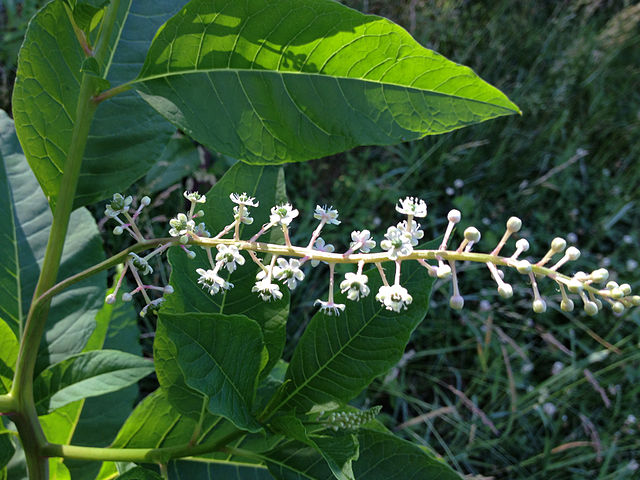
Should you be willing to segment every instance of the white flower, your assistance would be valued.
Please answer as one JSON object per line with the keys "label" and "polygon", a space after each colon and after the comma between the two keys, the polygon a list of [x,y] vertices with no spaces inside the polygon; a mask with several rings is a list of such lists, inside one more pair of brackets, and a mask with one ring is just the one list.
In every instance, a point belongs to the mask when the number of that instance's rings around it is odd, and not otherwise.
{"label": "white flower", "polygon": [[180,237],[186,235],[191,232],[194,232],[195,228],[195,220],[189,220],[187,216],[183,213],[179,213],[175,218],[171,219],[169,223],[172,228],[170,229],[169,234],[174,237]]}
{"label": "white flower", "polygon": [[206,201],[206,196],[202,195],[195,191],[193,192],[184,191],[183,195],[186,199],[193,203],[205,203]]}
{"label": "white flower", "polygon": [[386,309],[391,311],[400,312],[403,308],[406,309],[407,305],[411,304],[413,299],[412,297],[405,288],[399,285],[394,285],[390,286],[382,286],[376,295],[376,299],[384,305]]}
{"label": "white flower", "polygon": [[112,198],[112,202],[106,205],[105,211],[105,215],[111,218],[115,218],[118,214],[123,213],[128,211],[132,202],[132,196],[123,197],[120,193],[115,193]]}
{"label": "white flower", "polygon": [[239,219],[241,223],[248,225],[252,224],[254,220],[250,215],[249,211],[246,207],[242,209],[242,215],[240,215],[240,206],[234,206],[233,210],[234,214],[234,219]]}
{"label": "white flower", "polygon": [[331,302],[327,301],[323,301],[318,298],[314,303],[314,305],[320,305],[320,310],[327,315],[334,315],[339,316],[341,312],[345,309],[345,304],[337,304],[331,301]]}
{"label": "white flower", "polygon": [[402,214],[409,215],[416,217],[427,217],[427,207],[426,203],[422,200],[417,198],[411,197],[407,197],[399,200],[399,205],[396,206],[396,211]]}
{"label": "white flower", "polygon": [[397,228],[406,232],[411,235],[411,240],[410,242],[412,246],[417,246],[419,242],[418,241],[424,237],[424,231],[420,229],[420,224],[413,220],[411,222],[411,228],[407,230],[407,222],[406,220],[397,224]]}
{"label": "white flower", "polygon": [[327,207],[326,205],[321,208],[318,204],[315,209],[314,218],[315,218],[329,224],[339,225],[342,221],[337,220],[338,216],[338,211],[331,206]]}
{"label": "white flower", "polygon": [[362,297],[366,297],[370,292],[370,288],[365,284],[369,281],[366,275],[349,272],[345,274],[345,280],[342,281],[340,285],[341,292],[347,294],[347,298],[352,301],[358,301]]}
{"label": "white flower", "polygon": [[283,258],[278,258],[277,261],[278,265],[274,267],[273,271],[274,277],[278,280],[283,281],[291,290],[295,289],[298,281],[302,281],[305,277],[304,273],[300,270],[300,261],[297,259],[291,259],[288,261]]}
{"label": "white flower", "polygon": [[271,271],[271,267],[270,265],[266,265],[263,270],[262,268],[261,268],[256,275],[256,280],[261,280],[265,279],[269,275],[270,278],[272,276]]}
{"label": "white flower", "polygon": [[231,193],[230,196],[231,201],[239,205],[243,205],[247,207],[259,207],[259,202],[253,197],[248,196],[247,193],[237,194],[239,193]]}
{"label": "white flower", "polygon": [[273,299],[278,300],[282,298],[283,294],[282,294],[278,285],[269,281],[269,279],[265,278],[256,283],[252,289],[252,292],[257,292],[260,297],[263,301],[270,301]]}
{"label": "white flower", "polygon": [[299,212],[298,210],[293,208],[288,202],[286,204],[275,206],[271,208],[270,222],[273,224],[279,224],[283,225],[288,226],[294,218],[298,216]]}
{"label": "white flower", "polygon": [[222,261],[224,265],[230,273],[234,272],[238,265],[244,265],[245,261],[244,257],[240,253],[238,249],[235,245],[227,245],[221,244],[217,246],[218,252],[215,258],[216,261]]}
{"label": "white flower", "polygon": [[[315,242],[313,249],[319,251],[329,253],[334,252],[335,248],[332,244],[326,244],[322,237],[318,237]],[[311,262],[312,267],[316,267],[321,261],[313,259]]]}
{"label": "white flower", "polygon": [[375,247],[376,243],[371,237],[369,230],[365,230],[361,231],[352,231],[351,236],[352,241],[350,244],[350,249],[354,250],[354,251],[359,249],[362,253],[369,253],[371,249]]}
{"label": "white flower", "polygon": [[195,271],[200,275],[198,283],[202,285],[203,289],[208,290],[209,295],[215,295],[221,290],[233,288],[233,284],[225,280],[221,277],[213,270],[205,270],[200,268]]}
{"label": "white flower", "polygon": [[382,241],[380,245],[382,249],[387,250],[390,259],[395,260],[399,257],[407,256],[411,254],[413,250],[412,243],[411,244],[412,238],[411,234],[396,227],[390,226],[385,234],[385,240]]}
{"label": "white flower", "polygon": [[141,273],[145,275],[153,273],[153,269],[145,259],[132,252],[128,254],[134,267]]}

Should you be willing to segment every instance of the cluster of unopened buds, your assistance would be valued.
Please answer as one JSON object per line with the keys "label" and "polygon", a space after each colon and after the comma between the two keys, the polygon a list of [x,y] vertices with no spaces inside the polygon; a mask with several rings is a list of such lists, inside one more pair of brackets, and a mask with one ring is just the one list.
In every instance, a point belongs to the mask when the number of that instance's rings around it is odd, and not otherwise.
{"label": "cluster of unopened buds", "polygon": [[[246,261],[244,251],[259,268],[252,291],[265,301],[282,299],[282,285],[292,290],[305,278],[303,267],[308,261],[313,267],[324,261],[329,266],[329,286],[327,300],[316,299],[315,303],[327,315],[338,315],[345,310],[345,305],[334,300],[335,263],[347,263],[356,265],[355,272],[347,272],[338,287],[349,301],[358,301],[372,293],[368,284],[369,277],[362,272],[366,263],[374,263],[383,283],[374,296],[388,311],[400,312],[413,302],[413,297],[401,283],[401,264],[412,259],[428,270],[429,275],[452,282],[452,294],[448,302],[453,309],[463,309],[464,301],[458,286],[457,262],[476,262],[485,264],[496,284],[498,294],[505,299],[513,296],[513,287],[504,280],[503,267],[514,270],[528,278],[533,294],[532,309],[537,313],[545,312],[548,306],[538,290],[538,279],[544,277],[556,282],[561,294],[560,309],[571,312],[575,305],[568,293],[577,294],[587,314],[594,315],[608,302],[615,313],[621,313],[625,308],[640,305],[640,296],[631,294],[631,286],[608,281],[609,274],[606,269],[597,269],[590,273],[578,272],[571,276],[559,272],[560,267],[580,257],[580,251],[561,238],[554,238],[546,254],[536,262],[520,258],[529,248],[528,240],[521,238],[515,242],[515,251],[509,256],[500,255],[510,237],[521,230],[522,222],[518,217],[508,218],[504,235],[490,253],[476,253],[471,250],[480,240],[482,234],[474,227],[465,228],[461,243],[454,250],[448,247],[454,229],[461,220],[461,212],[452,209],[447,216],[448,222],[440,247],[434,250],[416,249],[424,234],[417,220],[427,216],[427,204],[422,200],[410,196],[400,200],[395,210],[407,218],[387,229],[380,243],[382,252],[373,253],[376,243],[368,230],[352,231],[348,250],[337,254],[333,245],[327,243],[320,235],[325,225],[339,225],[338,211],[330,206],[317,206],[313,215],[319,222],[306,246],[293,246],[290,239],[289,227],[300,212],[287,203],[271,207],[269,219],[248,241],[240,239],[240,226],[253,224],[250,209],[259,206],[259,201],[245,193],[234,193],[229,196],[233,204],[233,221],[212,237],[203,223],[197,220],[205,214],[197,206],[206,202],[206,197],[195,192],[185,192],[183,196],[191,202],[190,210],[171,219],[169,235],[178,241],[166,241],[144,257],[131,253],[122,272],[130,269],[138,287],[122,296],[125,301],[140,291],[147,303],[141,314],[158,307],[163,299],[150,300],[147,291],[155,289],[171,294],[172,288],[142,284],[139,275],[153,273],[147,260],[177,243],[192,259],[197,255],[186,246],[198,245],[206,251],[209,264],[206,268],[197,268],[198,282],[209,294],[214,295],[234,287],[223,275],[225,270],[231,274]],[[134,221],[144,206],[149,204],[149,197],[144,197],[133,215],[128,214],[132,199],[116,194],[104,213],[119,222],[113,233],[129,232],[138,242],[145,240]],[[259,242],[260,237],[275,227],[281,229],[285,245]],[[382,265],[389,261],[395,264],[394,282],[389,282]],[[106,298],[108,302],[114,301],[121,282],[121,277],[114,292]],[[268,254],[261,259],[259,253]],[[556,257],[555,263],[548,265]]]}

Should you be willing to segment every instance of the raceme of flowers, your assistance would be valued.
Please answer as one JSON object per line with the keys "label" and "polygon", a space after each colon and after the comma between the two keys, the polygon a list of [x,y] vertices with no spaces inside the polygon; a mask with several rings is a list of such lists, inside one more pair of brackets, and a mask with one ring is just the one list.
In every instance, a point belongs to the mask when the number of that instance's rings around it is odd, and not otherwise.
{"label": "raceme of flowers", "polygon": [[[449,302],[452,309],[462,309],[465,303],[458,286],[458,263],[470,261],[485,264],[501,297],[508,298],[513,295],[513,287],[505,281],[503,268],[514,270],[527,277],[533,294],[532,307],[537,314],[547,310],[547,302],[539,293],[538,280],[546,277],[556,283],[561,295],[560,309],[572,312],[576,295],[588,315],[595,315],[608,302],[615,313],[621,313],[628,307],[640,305],[640,296],[631,294],[630,284],[608,281],[609,271],[601,268],[588,273],[580,271],[571,276],[559,273],[560,267],[579,258],[581,252],[561,238],[554,238],[546,254],[537,262],[520,258],[529,248],[529,242],[522,237],[515,242],[515,249],[508,257],[500,254],[510,238],[521,230],[522,222],[517,216],[509,218],[502,238],[490,253],[476,253],[471,250],[481,240],[481,233],[474,227],[465,228],[462,241],[454,248],[448,248],[452,233],[462,216],[458,210],[451,210],[447,216],[447,225],[440,247],[435,250],[415,249],[425,234],[417,220],[427,217],[427,204],[422,200],[411,196],[400,200],[395,210],[406,218],[395,225],[388,227],[380,242],[381,252],[375,253],[376,242],[369,230],[351,231],[348,251],[340,254],[320,236],[324,226],[341,224],[338,211],[331,206],[317,206],[312,216],[319,222],[305,247],[291,245],[289,229],[300,212],[288,203],[272,206],[268,220],[250,240],[240,239],[240,225],[253,223],[250,209],[259,206],[259,201],[245,193],[232,193],[229,198],[233,203],[233,221],[213,237],[199,219],[205,213],[197,207],[206,202],[206,197],[196,192],[185,192],[184,197],[191,203],[188,212],[177,214],[170,222],[169,236],[176,238],[163,243],[144,257],[130,252],[114,291],[105,300],[114,303],[126,271],[130,271],[137,285],[133,291],[122,293],[122,299],[128,301],[139,292],[146,302],[141,314],[157,310],[165,297],[150,299],[150,291],[172,294],[172,287],[145,284],[140,276],[153,274],[149,259],[178,244],[190,258],[195,258],[195,252],[188,247],[197,245],[205,250],[210,265],[196,267],[197,282],[208,294],[215,295],[235,287],[226,277],[247,261],[244,252],[259,268],[251,291],[267,302],[281,300],[283,287],[293,290],[305,279],[304,266],[308,261],[312,268],[323,262],[329,266],[329,284],[327,300],[317,299],[314,304],[326,315],[340,315],[347,306],[334,300],[335,263],[354,263],[355,272],[347,272],[337,287],[347,300],[356,302],[371,294],[368,275],[363,274],[364,264],[375,264],[383,284],[375,294],[375,299],[387,310],[400,313],[413,303],[413,296],[402,283],[401,266],[404,261],[417,261],[434,277],[451,281],[452,291]],[[141,210],[150,203],[149,197],[143,197],[132,215],[133,199],[116,193],[105,211],[106,216],[118,222],[113,234],[129,233],[138,243],[146,240],[135,223]],[[259,238],[273,228],[282,229],[285,245],[258,242]],[[390,283],[381,264],[386,262],[394,262],[395,270],[394,280]]]}

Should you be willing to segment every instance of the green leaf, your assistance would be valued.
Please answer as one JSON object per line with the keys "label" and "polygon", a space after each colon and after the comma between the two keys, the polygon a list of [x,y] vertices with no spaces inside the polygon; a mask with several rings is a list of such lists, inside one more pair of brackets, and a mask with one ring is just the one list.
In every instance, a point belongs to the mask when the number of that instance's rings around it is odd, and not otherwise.
{"label": "green leaf", "polygon": [[11,388],[16,363],[19,349],[19,343],[14,333],[6,322],[0,320],[0,394],[4,394],[9,392]]}
{"label": "green leaf", "polygon": [[461,480],[462,477],[442,461],[436,458],[427,451],[416,445],[389,434],[363,429],[358,436],[360,444],[360,457],[354,464],[354,471],[355,477],[370,480],[435,479],[442,480]]}
{"label": "green leaf", "polygon": [[[199,248],[195,248],[196,258],[190,261],[180,249],[174,248],[169,253],[169,259],[172,269],[170,283],[174,289],[174,293],[168,296],[162,311],[174,313],[191,312],[235,314],[245,315],[259,323],[262,329],[269,357],[268,362],[262,372],[264,378],[281,357],[286,337],[286,322],[289,310],[289,291],[283,288],[283,297],[280,301],[264,302],[251,291],[259,268],[244,254],[246,260],[245,265],[238,268],[228,279],[235,285],[233,289],[211,296],[198,285],[197,268],[206,268],[209,263],[205,251]],[[233,204],[229,197],[230,193],[240,193],[245,192],[259,200],[260,206],[250,209],[254,220],[253,225],[243,225],[240,232],[242,238],[249,238],[258,231],[261,225],[268,220],[270,208],[277,203],[285,202],[284,189],[284,177],[281,169],[273,167],[258,167],[239,163],[234,164],[207,194],[207,202],[202,206],[205,213],[203,219],[213,236],[233,221]]]}
{"label": "green leaf", "polygon": [[315,404],[323,404],[331,402],[345,403],[355,397],[377,376],[386,372],[398,362],[403,353],[411,333],[426,315],[433,279],[429,277],[426,270],[415,262],[402,264],[402,284],[413,297],[413,301],[404,312],[397,313],[386,310],[374,297],[381,284],[380,276],[375,269],[367,272],[371,294],[358,302],[352,302],[345,299],[343,295],[337,295],[337,302],[347,304],[344,313],[339,316],[330,316],[319,312],[312,319],[295,350],[285,379],[290,381],[286,386],[281,399],[274,409],[284,406],[306,412]]}
{"label": "green leaf", "polygon": [[110,1],[101,1],[98,5],[94,5],[83,2],[77,3],[73,9],[73,17],[78,27],[85,32],[91,32],[97,27],[104,14],[104,8]]}
{"label": "green leaf", "polygon": [[[16,137],[13,122],[4,111],[0,112],[0,220],[4,226],[0,239],[0,250],[5,268],[0,270],[0,316],[10,327],[17,338],[20,334],[30,305],[44,255],[52,218],[47,202],[23,155]],[[36,367],[37,373],[51,363],[58,362],[69,356],[82,350],[95,327],[95,314],[104,302],[106,275],[104,271],[78,283],[67,289],[53,299]],[[98,263],[104,259],[102,244],[95,221],[85,208],[72,213],[65,243],[59,275],[60,280]]]}
{"label": "green leaf", "polygon": [[[15,451],[15,449],[11,440],[11,434],[2,432],[0,432],[0,470],[3,470],[8,463],[11,459]],[[0,421],[0,429],[2,429],[2,425]]]}
{"label": "green leaf", "polygon": [[115,480],[162,480],[162,477],[153,471],[139,466],[127,471],[123,474],[118,476]]}
{"label": "green leaf", "polygon": [[192,480],[192,479],[205,480],[273,480],[266,467],[259,465],[233,464],[225,464],[209,463],[186,461],[178,461],[169,463],[169,476],[170,480]]}
{"label": "green leaf", "polygon": [[258,324],[245,316],[195,313],[172,314],[161,311],[154,344],[154,357],[162,360],[157,362],[156,369],[161,386],[167,385],[165,372],[169,370],[169,375],[175,375],[179,370],[187,386],[206,396],[208,400],[207,407],[210,413],[223,416],[233,422],[237,427],[251,431],[257,431],[261,428],[251,415],[251,409],[255,395],[263,347],[262,333]]}
{"label": "green leaf", "polygon": [[483,81],[471,69],[456,64],[421,46],[402,28],[383,18],[359,13],[330,0],[255,0],[244,2],[232,0],[193,0],[165,24],[154,39],[137,82],[143,98],[173,123],[198,141],[220,152],[257,164],[274,164],[318,158],[364,144],[388,145],[446,132],[471,124],[520,111],[503,93]]}
{"label": "green leaf", "polygon": [[37,410],[41,414],[51,411],[78,400],[117,391],[138,381],[153,372],[153,365],[150,361],[138,356],[115,350],[96,350],[75,355],[45,369],[34,381],[34,395]]}
{"label": "green leaf", "polygon": [[289,441],[264,454],[265,460],[271,474],[278,480],[330,480],[335,478],[327,464],[317,450],[301,442],[295,441]]}
{"label": "green leaf", "polygon": [[[63,0],[56,0],[46,5],[30,22],[20,54],[13,97],[13,111],[18,127],[18,134],[28,160],[53,208],[57,199],[74,125],[82,68],[85,56],[76,38],[66,13]],[[154,163],[175,129],[156,113],[133,90],[101,103],[96,111],[85,152],[74,206],[78,207],[109,197],[112,193],[123,189],[145,174]],[[119,85],[135,77],[139,71],[150,43],[158,27],[184,4],[183,0],[121,0],[106,60],[99,68],[103,78],[113,85]]]}
{"label": "green leaf", "polygon": [[288,437],[312,447],[319,453],[326,462],[334,476],[339,480],[355,480],[352,469],[352,462],[358,458],[358,442],[356,437],[349,433],[343,433],[337,434],[324,432],[313,434],[307,431],[306,427],[300,419],[292,415],[285,415],[274,419],[271,423],[272,428]]}
{"label": "green leaf", "polygon": [[175,136],[169,142],[154,166],[150,169],[145,178],[145,191],[151,193],[155,193],[181,181],[185,177],[189,176],[192,172],[196,170],[200,164],[200,160],[198,150],[191,140],[183,136]]}

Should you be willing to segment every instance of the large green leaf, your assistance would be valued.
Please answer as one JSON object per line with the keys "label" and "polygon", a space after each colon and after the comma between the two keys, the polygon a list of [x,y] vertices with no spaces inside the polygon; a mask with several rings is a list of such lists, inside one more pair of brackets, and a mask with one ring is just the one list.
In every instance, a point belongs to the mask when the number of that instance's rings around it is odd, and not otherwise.
{"label": "large green leaf", "polygon": [[471,124],[520,111],[505,95],[479,78],[474,72],[422,47],[402,28],[383,18],[359,13],[330,0],[193,0],[165,24],[154,39],[137,82],[143,97],[169,120],[200,142],[214,149],[251,163],[270,164],[318,158],[364,144],[391,144],[449,131]]}
{"label": "large green leaf", "polygon": [[172,376],[179,372],[188,386],[206,396],[208,409],[211,414],[224,416],[240,428],[256,432],[261,428],[251,415],[252,405],[254,401],[263,348],[263,336],[258,324],[245,316],[195,313],[175,314],[160,312],[154,346],[154,357],[164,359],[157,362],[156,369],[161,386],[167,385],[166,370]]}
{"label": "large green leaf", "polygon": [[45,369],[34,381],[34,396],[37,410],[43,414],[78,400],[101,395],[117,391],[135,383],[151,373],[154,369],[152,362],[139,356],[115,350],[97,350],[78,354],[68,358]]}
{"label": "large green leaf", "polygon": [[266,467],[259,465],[231,464],[223,464],[185,461],[178,461],[169,463],[169,480],[192,480],[192,479],[205,480],[273,480]]}
{"label": "large green leaf", "polygon": [[192,174],[200,166],[200,157],[197,148],[191,140],[183,136],[174,136],[167,144],[160,157],[152,168],[148,172],[145,178],[145,183],[144,190],[149,193],[155,193],[165,189],[179,182],[184,178]]}
{"label": "large green leaf", "polygon": [[[162,311],[174,313],[191,312],[237,314],[245,315],[259,323],[263,331],[264,340],[269,357],[268,361],[262,373],[266,375],[280,358],[284,347],[286,335],[286,323],[289,306],[289,293],[285,287],[282,300],[267,303],[251,292],[258,268],[245,253],[246,263],[235,271],[228,279],[235,285],[233,289],[211,296],[197,284],[198,276],[196,268],[208,268],[209,263],[203,249],[195,248],[196,258],[190,261],[180,249],[172,249],[169,253],[169,260],[172,267],[170,282],[174,289],[174,294],[168,296]],[[283,170],[273,167],[259,167],[236,163],[207,194],[207,202],[202,206],[205,213],[203,218],[210,232],[214,235],[233,221],[233,204],[228,196],[232,193],[240,193],[245,192],[261,201],[259,207],[250,209],[255,220],[252,225],[242,225],[240,238],[247,239],[257,232],[262,224],[268,221],[269,211],[273,205],[285,201]]]}
{"label": "large green leaf", "polygon": [[153,471],[142,467],[134,467],[133,469],[129,470],[123,474],[118,476],[115,480],[162,480],[162,477]]}
{"label": "large green leaf", "polygon": [[442,461],[436,458],[427,451],[416,445],[389,434],[364,429],[359,432],[360,456],[357,462],[353,464],[355,477],[359,479],[376,480],[436,479],[441,480],[461,480],[462,477]]}
{"label": "large green leaf", "polygon": [[[4,226],[0,240],[0,250],[5,268],[0,270],[0,316],[11,328],[18,337],[24,325],[44,256],[52,218],[46,199],[28,165],[18,143],[12,121],[4,111],[0,111],[0,202],[0,219]],[[51,363],[59,362],[70,355],[81,351],[95,328],[95,315],[104,301],[106,271],[78,283],[64,291],[53,299],[44,336],[35,370],[40,371]],[[104,260],[101,240],[94,220],[85,208],[72,213],[66,239],[58,278],[65,278]]]}
{"label": "large green leaf", "polygon": [[414,298],[407,310],[399,313],[386,310],[374,297],[381,284],[380,276],[375,269],[367,272],[371,294],[358,302],[347,301],[342,295],[337,295],[337,302],[346,303],[345,312],[339,316],[329,316],[320,312],[315,315],[298,343],[285,378],[286,384],[282,397],[276,406],[288,406],[304,412],[314,405],[332,402],[344,403],[358,395],[375,377],[384,373],[398,362],[403,353],[412,331],[426,315],[433,278],[429,277],[426,270],[415,262],[405,262],[402,267],[402,284]]}
{"label": "large green leaf", "polygon": [[[65,12],[63,0],[55,0],[44,7],[30,22],[20,53],[13,99],[14,116],[18,125],[18,134],[29,162],[53,207],[58,195],[74,125],[82,68],[85,57]],[[157,114],[132,90],[99,104],[89,135],[75,200],[75,207],[95,202],[125,188],[144,174],[154,163],[175,129]],[[185,0],[121,0],[106,59],[103,65],[98,65],[100,75],[114,85],[121,84],[135,77],[139,71],[150,43],[158,27],[184,4]]]}

